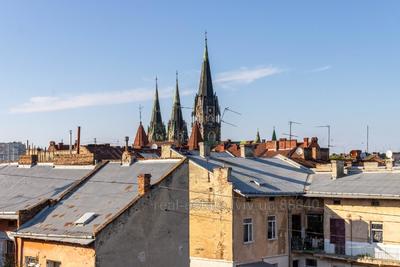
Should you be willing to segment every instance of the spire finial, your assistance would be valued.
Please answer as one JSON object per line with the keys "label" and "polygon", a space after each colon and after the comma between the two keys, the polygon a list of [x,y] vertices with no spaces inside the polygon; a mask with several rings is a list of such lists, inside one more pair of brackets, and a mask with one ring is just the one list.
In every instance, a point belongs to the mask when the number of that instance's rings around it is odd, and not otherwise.
{"label": "spire finial", "polygon": [[156,74],[155,81],[156,85],[156,89],[158,89],[158,78]]}
{"label": "spire finial", "polygon": [[207,31],[205,31],[205,44],[204,59],[207,60],[208,58],[208,44]]}
{"label": "spire finial", "polygon": [[176,69],[176,82],[178,82],[178,71]]}
{"label": "spire finial", "polygon": [[142,124],[142,112],[143,106],[141,105],[139,105],[139,110],[140,124]]}

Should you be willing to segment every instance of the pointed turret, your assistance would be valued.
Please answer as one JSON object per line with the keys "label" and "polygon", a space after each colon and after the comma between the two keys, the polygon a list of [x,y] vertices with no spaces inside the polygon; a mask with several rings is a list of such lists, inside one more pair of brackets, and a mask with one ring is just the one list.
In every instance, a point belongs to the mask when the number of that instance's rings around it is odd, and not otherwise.
{"label": "pointed turret", "polygon": [[166,139],[166,133],[165,126],[162,121],[158,91],[158,81],[156,76],[156,85],[155,96],[150,124],[148,130],[148,136],[149,142],[154,142],[165,141]]}
{"label": "pointed turret", "polygon": [[221,131],[220,114],[220,110],[217,97],[213,89],[210,65],[208,54],[207,34],[205,37],[205,48],[203,61],[202,66],[200,79],[199,90],[195,97],[194,109],[193,113],[194,121],[199,123],[199,128],[204,140],[212,144],[220,141]]}
{"label": "pointed turret", "polygon": [[188,142],[188,146],[189,150],[198,150],[199,148],[199,142],[202,142],[203,140],[203,139],[200,132],[199,125],[197,122],[194,122],[193,125],[190,138]]}
{"label": "pointed turret", "polygon": [[176,142],[179,144],[185,143],[186,142],[188,138],[187,127],[186,123],[183,119],[183,118],[180,101],[178,81],[178,72],[176,72],[176,86],[173,104],[172,109],[171,118],[169,122],[168,123],[168,141],[172,142]]}
{"label": "pointed turret", "polygon": [[256,138],[254,142],[257,143],[261,143],[261,140],[258,128],[257,131]]}
{"label": "pointed turret", "polygon": [[138,149],[147,146],[149,142],[147,136],[147,135],[141,121],[140,120],[140,124],[137,131],[133,145],[133,147]]}
{"label": "pointed turret", "polygon": [[272,141],[277,141],[276,130],[275,132],[275,127],[273,128]]}

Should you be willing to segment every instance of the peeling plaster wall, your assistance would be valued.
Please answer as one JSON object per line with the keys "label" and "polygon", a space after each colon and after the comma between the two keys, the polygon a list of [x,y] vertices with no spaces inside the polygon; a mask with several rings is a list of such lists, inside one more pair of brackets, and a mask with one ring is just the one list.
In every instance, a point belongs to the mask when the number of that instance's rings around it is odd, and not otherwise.
{"label": "peeling plaster wall", "polygon": [[[164,266],[185,267],[189,266],[189,252],[188,187],[188,164],[185,162],[159,184],[159,186],[155,185],[150,192],[139,200],[105,228],[97,235],[95,243],[96,255],[96,267],[111,266],[115,267],[138,266]],[[175,190],[160,188],[160,186],[174,188]]]}

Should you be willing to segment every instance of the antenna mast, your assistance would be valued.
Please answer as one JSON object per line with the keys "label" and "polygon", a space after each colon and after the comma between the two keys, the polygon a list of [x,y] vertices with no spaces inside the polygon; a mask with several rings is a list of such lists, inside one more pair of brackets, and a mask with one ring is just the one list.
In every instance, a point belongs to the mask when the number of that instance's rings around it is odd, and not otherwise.
{"label": "antenna mast", "polygon": [[367,137],[366,150],[367,154],[369,151],[369,125],[367,125]]}
{"label": "antenna mast", "polygon": [[290,142],[292,140],[292,136],[295,136],[293,135],[292,134],[292,125],[294,124],[298,124],[298,125],[302,124],[300,122],[290,121],[289,122],[289,138]]}
{"label": "antenna mast", "polygon": [[323,125],[321,126],[316,126],[319,128],[327,128],[328,132],[328,148],[329,148],[331,147],[330,140],[331,142],[330,133],[331,126],[329,125]]}

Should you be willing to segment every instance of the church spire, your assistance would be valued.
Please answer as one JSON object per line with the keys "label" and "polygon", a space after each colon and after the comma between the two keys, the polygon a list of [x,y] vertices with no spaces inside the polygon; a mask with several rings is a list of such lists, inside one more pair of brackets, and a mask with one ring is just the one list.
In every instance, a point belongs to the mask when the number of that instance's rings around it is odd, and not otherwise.
{"label": "church spire", "polygon": [[276,131],[275,130],[275,125],[273,128],[272,141],[277,141]]}
{"label": "church spire", "polygon": [[158,87],[158,80],[156,76],[155,83],[156,81],[156,85],[155,96],[153,106],[152,115],[148,131],[148,137],[150,142],[165,141],[166,137],[166,134],[165,127],[162,121],[160,106],[159,100]]}
{"label": "church spire", "polygon": [[207,32],[205,32],[205,47],[203,60],[201,72],[200,83],[199,90],[198,94],[201,95],[211,98],[212,98],[214,94],[213,89],[211,73],[209,60],[208,53],[208,47]]}
{"label": "church spire", "polygon": [[198,127],[203,138],[205,142],[213,144],[220,141],[221,134],[220,110],[217,96],[214,92],[213,88],[210,65],[208,51],[208,46],[207,33],[205,33],[205,47],[203,61],[202,63],[200,80],[198,92],[195,97],[194,110],[192,114],[194,119],[194,121],[198,123]]}
{"label": "church spire", "polygon": [[256,138],[254,142],[257,143],[261,143],[260,132],[259,134],[259,129],[257,129]]}
{"label": "church spire", "polygon": [[171,118],[169,122],[168,123],[168,141],[182,143],[186,142],[188,137],[187,131],[187,127],[186,123],[183,119],[182,111],[181,108],[179,92],[178,77],[178,72],[176,72],[176,87],[175,92],[172,109]]}

